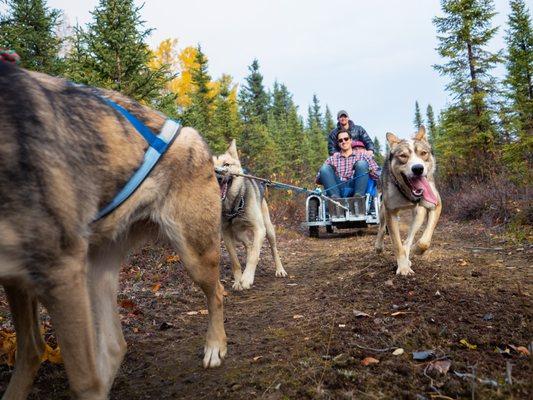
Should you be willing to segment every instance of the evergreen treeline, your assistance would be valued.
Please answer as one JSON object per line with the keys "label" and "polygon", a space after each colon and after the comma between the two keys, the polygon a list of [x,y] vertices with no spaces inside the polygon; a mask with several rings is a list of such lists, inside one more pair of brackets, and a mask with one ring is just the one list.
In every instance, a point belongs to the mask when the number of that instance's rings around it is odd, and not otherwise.
{"label": "evergreen treeline", "polygon": [[[239,87],[228,74],[213,80],[209,73],[208,59],[199,45],[178,50],[177,40],[165,40],[155,49],[149,49],[145,40],[152,30],[145,28],[134,0],[101,0],[92,13],[92,21],[84,27],[76,26],[66,35],[61,11],[47,7],[45,0],[5,0],[6,10],[0,17],[0,46],[14,49],[21,55],[22,65],[30,69],[63,76],[78,82],[117,90],[199,129],[215,153],[224,151],[230,139],[237,138],[244,165],[256,174],[296,182],[309,181],[327,155],[325,136],[336,124],[328,107],[323,107],[315,94],[311,100],[306,121],[302,118],[287,86],[278,81],[270,88],[265,87],[258,60],[252,60],[245,82]],[[511,11],[505,29],[506,48],[494,53],[488,51],[488,44],[499,30],[491,24],[495,14],[492,0],[441,0],[442,15],[434,18],[439,44],[437,50],[443,61],[433,67],[448,79],[447,90],[453,102],[436,116],[430,104],[424,110],[415,102],[414,129],[425,123],[439,160],[439,177],[449,187],[458,189],[464,181],[473,179],[477,182],[489,181],[496,174],[504,172],[519,185],[530,185],[533,157],[533,37],[530,13],[523,0],[510,0]],[[502,64],[507,72],[504,79],[496,79],[493,68]],[[381,145],[375,138],[376,148]]]}

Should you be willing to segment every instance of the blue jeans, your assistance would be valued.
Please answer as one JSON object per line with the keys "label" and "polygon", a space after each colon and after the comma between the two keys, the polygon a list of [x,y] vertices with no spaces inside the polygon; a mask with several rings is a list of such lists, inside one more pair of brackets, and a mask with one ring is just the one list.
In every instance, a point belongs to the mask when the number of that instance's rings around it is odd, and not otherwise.
{"label": "blue jeans", "polygon": [[355,179],[348,180],[343,182],[335,173],[334,168],[327,164],[323,164],[320,171],[319,181],[324,187],[328,196],[333,197],[351,197],[355,195],[364,195],[366,191],[369,178],[368,171],[369,167],[366,161],[361,160],[356,162],[354,169],[354,175]]}

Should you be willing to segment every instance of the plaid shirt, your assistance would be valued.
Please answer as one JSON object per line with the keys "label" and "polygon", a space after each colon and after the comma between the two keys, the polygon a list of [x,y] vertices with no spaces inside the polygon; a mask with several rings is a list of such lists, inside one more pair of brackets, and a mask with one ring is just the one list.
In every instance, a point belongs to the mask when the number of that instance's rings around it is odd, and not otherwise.
{"label": "plaid shirt", "polygon": [[362,160],[367,162],[369,166],[369,175],[371,179],[378,180],[381,171],[374,159],[369,155],[361,151],[354,151],[351,155],[347,157],[343,156],[340,152],[336,152],[327,159],[325,163],[332,166],[337,176],[343,181],[349,180],[353,177],[354,171],[353,167],[356,162]]}

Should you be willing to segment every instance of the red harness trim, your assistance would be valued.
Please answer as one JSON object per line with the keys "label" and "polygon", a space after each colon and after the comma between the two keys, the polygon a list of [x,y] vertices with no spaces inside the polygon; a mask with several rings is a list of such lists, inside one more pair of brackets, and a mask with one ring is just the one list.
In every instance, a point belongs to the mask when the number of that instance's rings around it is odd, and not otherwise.
{"label": "red harness trim", "polygon": [[20,63],[20,57],[15,51],[3,48],[0,48],[0,61],[4,61],[13,63],[17,64]]}

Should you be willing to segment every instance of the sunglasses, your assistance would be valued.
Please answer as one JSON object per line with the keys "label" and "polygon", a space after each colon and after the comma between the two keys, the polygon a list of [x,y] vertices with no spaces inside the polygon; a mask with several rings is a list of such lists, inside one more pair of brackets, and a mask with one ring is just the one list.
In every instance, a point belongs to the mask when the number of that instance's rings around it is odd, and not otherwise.
{"label": "sunglasses", "polygon": [[338,143],[341,143],[350,141],[352,139],[349,137],[346,137],[338,139]]}

